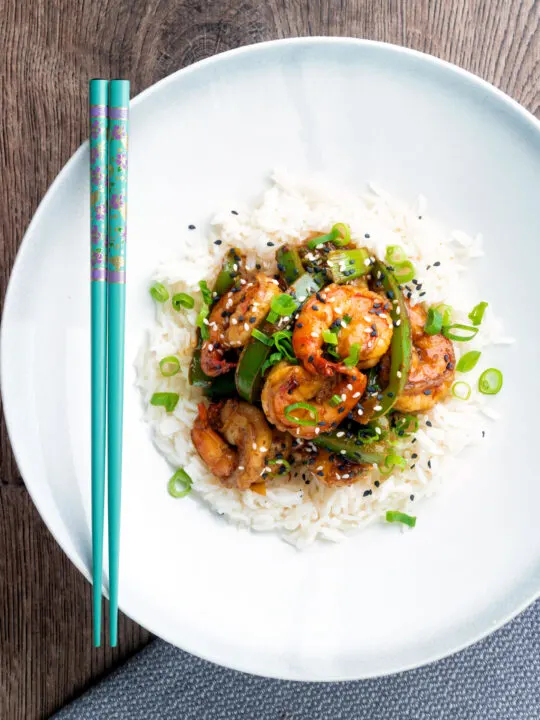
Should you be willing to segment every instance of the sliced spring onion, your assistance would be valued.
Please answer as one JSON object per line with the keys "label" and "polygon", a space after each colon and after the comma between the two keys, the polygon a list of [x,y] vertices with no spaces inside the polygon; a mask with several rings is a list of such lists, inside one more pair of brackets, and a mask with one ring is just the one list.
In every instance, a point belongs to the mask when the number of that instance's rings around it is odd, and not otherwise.
{"label": "sliced spring onion", "polygon": [[386,512],[386,521],[392,523],[396,522],[404,524],[412,528],[414,528],[416,524],[416,517],[407,514],[399,511],[390,511],[390,510]]}
{"label": "sliced spring onion", "polygon": [[357,433],[358,440],[360,440],[362,444],[369,444],[379,439],[379,435],[376,431],[374,425],[367,424],[359,427],[358,434]]}
{"label": "sliced spring onion", "polygon": [[175,375],[179,372],[180,366],[180,362],[176,356],[167,356],[160,361],[159,365],[161,373],[164,377],[170,377]]}
{"label": "sliced spring onion", "polygon": [[344,321],[346,324],[347,325],[351,323],[352,321],[352,317],[349,315],[347,314],[343,316],[342,321],[343,319],[342,326]]}
{"label": "sliced spring onion", "polygon": [[330,345],[330,346],[325,349],[326,353],[338,361],[341,361],[341,357],[339,353],[335,347]]}
{"label": "sliced spring onion", "polygon": [[386,259],[389,264],[395,267],[400,265],[408,261],[407,255],[401,246],[397,245],[392,245],[387,247],[386,254]]}
{"label": "sliced spring onion", "polygon": [[271,354],[263,364],[261,370],[261,375],[263,375],[266,371],[269,368],[283,360],[283,356],[280,352],[276,352]]}
{"label": "sliced spring onion", "polygon": [[272,341],[277,350],[285,357],[290,360],[297,360],[293,350],[292,341],[292,331],[282,330],[272,334]]}
{"label": "sliced spring onion", "polygon": [[188,309],[193,309],[195,302],[193,297],[185,293],[175,293],[172,298],[172,305],[175,311],[179,311],[183,308]]}
{"label": "sliced spring onion", "polygon": [[473,369],[476,365],[481,355],[481,351],[469,351],[462,356],[459,360],[456,366],[456,370],[459,372],[468,372]]}
{"label": "sliced spring onion", "polygon": [[419,427],[419,421],[417,416],[411,414],[407,414],[398,418],[394,426],[394,431],[399,435],[403,435],[413,433],[417,431]]}
{"label": "sliced spring onion", "polygon": [[330,398],[329,403],[332,407],[336,407],[343,403],[342,399],[340,395],[335,394]]}
{"label": "sliced spring onion", "polygon": [[177,404],[180,396],[176,393],[170,392],[159,392],[153,394],[150,400],[150,403],[155,406],[163,406],[167,412],[172,412],[175,408]]}
{"label": "sliced spring onion", "polygon": [[336,283],[345,283],[355,278],[362,277],[370,272],[371,264],[369,260],[369,252],[364,248],[358,248],[356,249],[331,251],[327,257],[328,268],[333,281]]}
{"label": "sliced spring onion", "polygon": [[[287,419],[296,424],[302,426],[315,426],[318,422],[318,411],[314,406],[304,402],[298,402],[287,406],[284,411]],[[292,415],[295,410],[306,410],[311,416],[311,418],[304,418]]]}
{"label": "sliced spring onion", "polygon": [[415,276],[415,269],[413,265],[409,260],[397,266],[394,266],[393,274],[397,281],[401,284],[405,284],[411,281]]}
{"label": "sliced spring onion", "polygon": [[161,283],[157,282],[152,285],[150,289],[150,293],[153,299],[158,302],[163,303],[167,301],[169,297],[169,293],[166,287]]}
{"label": "sliced spring onion", "polygon": [[209,337],[209,330],[208,326],[204,321],[208,316],[210,312],[210,308],[207,304],[203,304],[198,314],[196,321],[196,325],[200,330],[201,336],[203,340],[207,340]]}
{"label": "sliced spring onion", "polygon": [[360,356],[360,345],[357,343],[353,343],[350,348],[350,354],[343,361],[346,367],[354,367],[358,364]]}
{"label": "sliced spring onion", "polygon": [[[471,341],[475,336],[480,328],[457,323],[442,328],[442,334],[447,338],[454,341],[463,342]],[[453,331],[455,330],[460,331],[456,333]]]}
{"label": "sliced spring onion", "polygon": [[440,304],[435,308],[442,316],[442,325],[447,326],[451,324],[453,310],[452,306],[445,304]]}
{"label": "sliced spring onion", "polygon": [[273,324],[277,322],[279,318],[279,317],[278,313],[277,313],[272,310],[268,314],[266,319],[268,323]]}
{"label": "sliced spring onion", "polygon": [[271,310],[279,316],[285,317],[293,314],[300,304],[289,294],[281,294],[274,297],[271,302]]}
{"label": "sliced spring onion", "polygon": [[307,244],[308,248],[314,249],[320,245],[329,242],[331,242],[338,247],[342,247],[348,245],[351,239],[349,226],[343,223],[335,223],[329,233],[312,239]]}
{"label": "sliced spring onion", "polygon": [[463,381],[458,381],[453,384],[451,391],[453,396],[458,399],[463,400],[468,400],[471,394],[471,386],[467,383]]}
{"label": "sliced spring onion", "polygon": [[501,371],[495,368],[489,368],[482,373],[478,382],[478,389],[484,394],[493,395],[498,393],[501,389],[503,385],[503,375]]}
{"label": "sliced spring onion", "polygon": [[472,323],[476,326],[480,325],[483,319],[485,311],[488,306],[487,302],[483,301],[476,305],[468,316]]}
{"label": "sliced spring onion", "polygon": [[276,458],[269,461],[268,464],[271,465],[278,465],[278,472],[275,473],[277,476],[284,475],[290,472],[291,466],[288,461],[284,459],[280,459]]}
{"label": "sliced spring onion", "polygon": [[253,329],[251,333],[252,337],[253,337],[268,346],[273,346],[273,339],[261,331],[257,329]]}
{"label": "sliced spring onion", "polygon": [[383,474],[388,474],[393,471],[394,467],[398,467],[403,470],[407,465],[407,461],[402,456],[395,453],[391,453],[386,456],[383,466],[379,466],[379,471]]}
{"label": "sliced spring onion", "polygon": [[443,316],[436,307],[430,307],[428,311],[427,320],[425,325],[424,330],[427,334],[432,335],[438,334],[441,332],[443,325]]}
{"label": "sliced spring onion", "polygon": [[337,345],[338,343],[338,338],[337,334],[329,330],[324,330],[322,333],[322,337],[324,342],[330,345]]}
{"label": "sliced spring onion", "polygon": [[183,498],[191,492],[193,480],[183,468],[179,468],[173,475],[168,482],[168,491],[171,496],[175,498]]}
{"label": "sliced spring onion", "polygon": [[213,301],[212,290],[211,292],[206,281],[203,280],[199,282],[199,286],[202,294],[204,303],[210,306]]}

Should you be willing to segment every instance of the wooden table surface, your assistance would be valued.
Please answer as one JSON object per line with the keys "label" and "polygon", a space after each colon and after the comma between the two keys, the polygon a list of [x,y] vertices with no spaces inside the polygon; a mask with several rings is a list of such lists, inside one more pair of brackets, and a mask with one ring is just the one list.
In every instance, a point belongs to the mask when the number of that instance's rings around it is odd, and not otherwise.
{"label": "wooden table surface", "polygon": [[[133,95],[174,71],[210,55],[242,45],[275,38],[311,35],[339,35],[374,39],[408,46],[444,58],[487,79],[540,117],[540,1],[531,0],[0,0],[0,96],[1,100],[0,153],[2,172],[0,187],[0,297],[2,301],[15,256],[25,230],[47,187],[86,135],[86,96],[89,77],[130,77]],[[32,720],[48,716],[151,640],[147,632],[123,616],[120,621],[118,649],[93,649],[90,644],[91,618],[90,586],[62,553],[35,510],[16,466],[3,421],[0,430],[0,720]]]}

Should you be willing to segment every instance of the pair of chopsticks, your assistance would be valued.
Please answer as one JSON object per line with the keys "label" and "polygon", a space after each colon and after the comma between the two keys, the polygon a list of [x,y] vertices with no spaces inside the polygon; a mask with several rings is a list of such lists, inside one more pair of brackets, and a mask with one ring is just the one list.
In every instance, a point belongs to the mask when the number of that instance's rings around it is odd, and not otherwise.
{"label": "pair of chopsticks", "polygon": [[112,648],[117,645],[119,548],[122,463],[125,301],[125,258],[127,223],[127,161],[129,81],[96,79],[89,82],[90,147],[91,285],[91,374],[92,514],[93,640],[96,647],[101,645],[101,628],[105,479],[107,466],[108,508],[109,587],[110,607],[109,641]]}

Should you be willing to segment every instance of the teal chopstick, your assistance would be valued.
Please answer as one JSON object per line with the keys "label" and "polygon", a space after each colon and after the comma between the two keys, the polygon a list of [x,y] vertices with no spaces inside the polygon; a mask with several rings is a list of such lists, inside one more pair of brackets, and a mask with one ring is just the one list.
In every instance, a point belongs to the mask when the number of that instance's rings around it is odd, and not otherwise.
{"label": "teal chopstick", "polygon": [[107,131],[108,117],[108,80],[95,79],[89,82],[90,187],[91,309],[91,476],[92,498],[92,568],[93,590],[93,645],[99,647],[101,643],[101,625],[105,475],[106,420],[106,354],[107,332],[107,290],[106,281],[107,245],[107,188],[106,181],[108,169]]}
{"label": "teal chopstick", "polygon": [[125,259],[127,224],[127,167],[129,80],[111,80],[109,84],[109,121],[108,140],[109,162],[108,225],[109,236],[108,255],[108,422],[107,435],[109,576],[110,614],[109,637],[111,648],[117,645],[118,608],[118,588],[122,463],[124,365],[125,301]]}

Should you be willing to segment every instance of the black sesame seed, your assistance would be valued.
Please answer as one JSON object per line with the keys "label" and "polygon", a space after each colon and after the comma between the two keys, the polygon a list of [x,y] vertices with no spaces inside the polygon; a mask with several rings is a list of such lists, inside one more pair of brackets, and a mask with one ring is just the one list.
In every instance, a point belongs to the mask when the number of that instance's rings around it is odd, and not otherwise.
{"label": "black sesame seed", "polygon": [[231,210],[231,214],[236,215],[238,215],[238,212],[235,210]]}
{"label": "black sesame seed", "polygon": [[429,419],[428,421],[427,419],[426,424],[428,427],[432,427],[432,423]]}
{"label": "black sesame seed", "polygon": [[426,268],[426,270],[429,270],[431,267],[431,265],[427,265]]}
{"label": "black sesame seed", "polygon": [[417,453],[413,453],[411,456],[412,459],[417,459],[418,455]]}
{"label": "black sesame seed", "polygon": [[431,469],[432,465],[431,467],[431,460],[428,460],[427,464],[429,469]]}
{"label": "black sesame seed", "polygon": [[427,389],[423,391],[423,394],[426,395],[431,395],[432,392],[431,389]]}
{"label": "black sesame seed", "polygon": [[454,368],[454,364],[450,362],[448,362],[446,368],[449,370],[453,370]]}
{"label": "black sesame seed", "polygon": [[260,270],[262,266],[258,263],[257,262],[256,266],[255,266],[257,270]]}
{"label": "black sesame seed", "polygon": [[273,247],[274,245],[275,244],[271,241],[268,241],[267,244],[268,247]]}
{"label": "black sesame seed", "polygon": [[322,471],[317,471],[317,475],[320,477],[323,477],[324,476],[324,472]]}
{"label": "black sesame seed", "polygon": [[410,468],[411,470],[415,468],[415,464],[414,464],[410,466]]}
{"label": "black sesame seed", "polygon": [[277,268],[280,272],[284,272],[285,270],[285,266],[283,264],[279,263],[277,263]]}
{"label": "black sesame seed", "polygon": [[314,356],[312,355],[311,354],[308,358],[308,362],[311,363],[315,362],[314,361]]}
{"label": "black sesame seed", "polygon": [[414,501],[415,496],[413,495],[415,494],[411,494],[410,496],[410,500],[413,501]]}
{"label": "black sesame seed", "polygon": [[437,267],[441,265],[440,261],[437,261],[432,264],[434,265],[432,266]]}
{"label": "black sesame seed", "polygon": [[411,440],[411,444],[416,442],[417,440],[416,436],[415,438],[414,436]]}
{"label": "black sesame seed", "polygon": [[482,437],[485,437],[485,432],[486,431],[482,430]]}
{"label": "black sesame seed", "polygon": [[196,226],[192,224],[191,223],[188,227],[189,230],[193,230],[196,229]]}
{"label": "black sesame seed", "polygon": [[305,484],[308,485],[311,483],[311,480],[307,479],[306,481],[305,479]]}
{"label": "black sesame seed", "polygon": [[364,236],[367,240],[368,239],[370,238],[370,234],[369,233],[365,233]]}
{"label": "black sesame seed", "polygon": [[423,293],[422,291],[419,295],[419,297],[422,297],[426,295],[426,294],[425,290]]}
{"label": "black sesame seed", "polygon": [[250,324],[254,324],[256,321],[256,316],[255,318],[254,316],[250,318],[249,321]]}
{"label": "black sesame seed", "polygon": [[363,491],[363,497],[366,497],[372,495],[372,490],[370,489]]}
{"label": "black sesame seed", "polygon": [[418,219],[421,220],[423,216],[421,214],[420,216],[419,214]]}
{"label": "black sesame seed", "polygon": [[375,481],[374,482],[375,487],[379,487],[380,485],[380,481],[377,480]]}
{"label": "black sesame seed", "polygon": [[222,244],[222,240],[220,239],[218,239],[214,241],[215,246],[216,245],[220,245]]}
{"label": "black sesame seed", "polygon": [[317,300],[323,304],[326,304],[326,300],[324,298],[319,291],[318,293],[317,291],[316,296]]}
{"label": "black sesame seed", "polygon": [[300,322],[299,321],[296,325],[296,328],[301,329],[303,328],[303,324]]}
{"label": "black sesame seed", "polygon": [[319,309],[320,308],[316,305],[313,305],[312,308],[313,311],[317,312]]}
{"label": "black sesame seed", "polygon": [[445,354],[444,356],[444,360],[447,364],[449,362],[449,358],[448,354]]}

